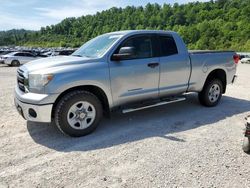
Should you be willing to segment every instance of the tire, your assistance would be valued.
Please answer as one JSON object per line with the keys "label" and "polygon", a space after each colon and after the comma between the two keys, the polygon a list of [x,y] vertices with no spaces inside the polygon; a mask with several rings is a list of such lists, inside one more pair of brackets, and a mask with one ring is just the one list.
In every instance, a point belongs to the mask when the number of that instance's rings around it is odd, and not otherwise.
{"label": "tire", "polygon": [[63,133],[70,136],[75,137],[79,137],[87,135],[93,132],[97,127],[102,117],[103,112],[103,108],[101,103],[99,99],[93,94],[89,92],[81,90],[77,90],[69,93],[64,96],[58,103],[56,107],[54,116],[55,118],[55,123],[59,130]]}
{"label": "tire", "polygon": [[248,137],[244,137],[242,148],[244,152],[249,154],[250,152],[250,138]]}
{"label": "tire", "polygon": [[11,66],[20,66],[20,62],[18,60],[14,60],[11,62]]}
{"label": "tire", "polygon": [[206,82],[203,89],[199,94],[199,100],[201,104],[207,107],[213,107],[217,105],[219,103],[222,96],[223,86],[222,81],[218,79],[214,79],[210,81],[208,81]]}

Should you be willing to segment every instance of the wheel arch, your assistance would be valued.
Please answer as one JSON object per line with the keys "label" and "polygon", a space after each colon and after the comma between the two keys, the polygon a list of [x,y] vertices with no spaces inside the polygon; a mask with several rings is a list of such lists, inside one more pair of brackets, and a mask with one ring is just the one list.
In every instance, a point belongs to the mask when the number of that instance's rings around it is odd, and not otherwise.
{"label": "wheel arch", "polygon": [[216,78],[217,79],[221,80],[223,85],[223,93],[222,91],[223,95],[226,91],[227,82],[226,71],[222,69],[218,68],[220,69],[215,69],[210,72],[207,77],[203,87],[204,89],[204,87],[207,83],[209,81]]}
{"label": "wheel arch", "polygon": [[11,59],[10,60],[11,66],[14,61],[18,62],[19,65],[21,65],[21,63],[18,59],[15,58]]}
{"label": "wheel arch", "polygon": [[59,101],[67,94],[73,91],[80,90],[82,90],[90,92],[96,96],[101,102],[103,107],[104,115],[108,116],[109,118],[110,114],[110,104],[107,96],[103,89],[100,88],[100,87],[93,85],[84,85],[80,86],[77,86],[70,88],[67,89],[60,94],[57,98],[53,105],[52,109],[52,113],[51,115],[53,119],[56,107]]}

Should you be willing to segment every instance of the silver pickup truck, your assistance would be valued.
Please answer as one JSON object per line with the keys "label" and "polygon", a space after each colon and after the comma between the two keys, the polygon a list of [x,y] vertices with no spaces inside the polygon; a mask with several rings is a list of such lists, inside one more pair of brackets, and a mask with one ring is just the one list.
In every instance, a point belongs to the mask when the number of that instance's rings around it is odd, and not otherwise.
{"label": "silver pickup truck", "polygon": [[182,39],[177,33],[169,31],[123,31],[105,34],[97,37],[86,43],[70,56],[51,57],[34,61],[26,64],[19,68],[17,72],[17,85],[15,89],[15,105],[20,114],[28,121],[55,123],[59,130],[68,135],[77,137],[91,133],[95,130],[103,114],[109,115],[114,110],[120,110],[125,113],[161,105],[185,100],[185,94],[191,92],[198,92],[199,99],[201,104],[210,107],[216,106],[219,102],[223,93],[225,93],[227,84],[233,83],[235,78],[237,64],[239,60],[239,56],[233,51],[188,51]]}

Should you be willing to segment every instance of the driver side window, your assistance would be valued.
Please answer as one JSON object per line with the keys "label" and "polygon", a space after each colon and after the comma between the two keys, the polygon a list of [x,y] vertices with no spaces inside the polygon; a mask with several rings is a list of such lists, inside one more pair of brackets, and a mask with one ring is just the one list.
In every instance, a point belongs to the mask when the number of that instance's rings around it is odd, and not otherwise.
{"label": "driver side window", "polygon": [[22,53],[17,53],[13,56],[23,56]]}
{"label": "driver side window", "polygon": [[135,51],[135,55],[128,59],[138,59],[151,58],[153,53],[152,52],[152,45],[151,38],[146,36],[137,36],[139,37],[135,37],[128,39],[124,42],[122,44],[118,49],[117,51],[119,52],[120,49],[124,47],[134,47]]}

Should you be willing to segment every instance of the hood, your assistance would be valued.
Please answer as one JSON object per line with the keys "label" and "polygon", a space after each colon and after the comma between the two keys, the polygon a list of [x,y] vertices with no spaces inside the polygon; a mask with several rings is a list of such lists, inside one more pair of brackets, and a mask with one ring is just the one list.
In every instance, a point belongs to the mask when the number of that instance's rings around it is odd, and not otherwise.
{"label": "hood", "polygon": [[12,55],[7,54],[5,55],[0,55],[0,57],[12,57]]}
{"label": "hood", "polygon": [[43,58],[36,60],[32,61],[23,65],[21,69],[24,69],[28,71],[28,72],[37,71],[42,69],[56,67],[75,64],[80,64],[87,63],[90,59],[85,57],[67,56],[56,56],[54,57]]}

